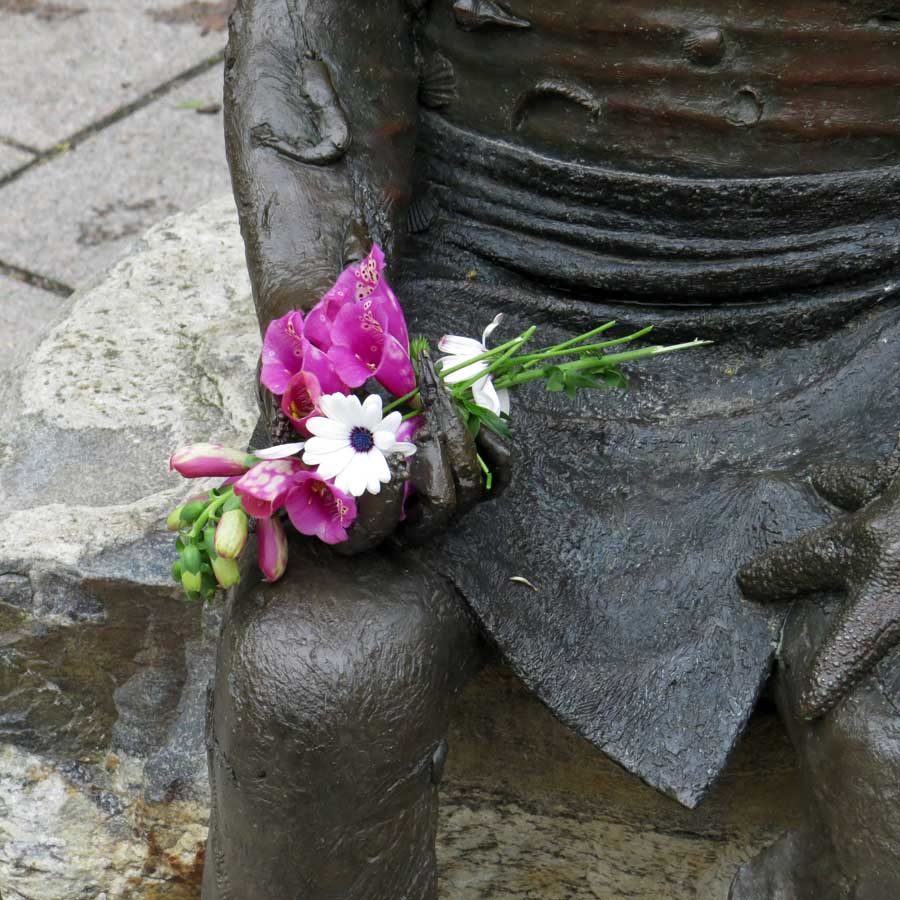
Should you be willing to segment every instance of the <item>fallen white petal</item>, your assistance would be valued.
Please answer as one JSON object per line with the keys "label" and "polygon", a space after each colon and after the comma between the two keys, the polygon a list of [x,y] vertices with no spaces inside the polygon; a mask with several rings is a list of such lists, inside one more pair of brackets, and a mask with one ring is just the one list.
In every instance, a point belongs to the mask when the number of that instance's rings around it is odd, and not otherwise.
{"label": "fallen white petal", "polygon": [[253,455],[259,458],[268,460],[283,459],[295,455],[304,449],[306,442],[295,442],[271,447],[253,451]]}

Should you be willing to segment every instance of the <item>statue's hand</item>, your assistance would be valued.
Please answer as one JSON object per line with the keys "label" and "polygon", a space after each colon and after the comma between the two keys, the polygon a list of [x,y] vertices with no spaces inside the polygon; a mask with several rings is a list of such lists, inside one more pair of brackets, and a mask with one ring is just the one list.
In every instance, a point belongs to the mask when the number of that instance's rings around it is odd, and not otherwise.
{"label": "statue's hand", "polygon": [[843,463],[823,468],[813,475],[813,485],[826,499],[849,511],[836,521],[762,555],[741,570],[738,577],[742,590],[753,600],[778,601],[817,591],[842,590],[848,594],[811,666],[801,698],[801,715],[812,720],[826,712],[880,659],[900,641],[900,444],[883,464],[851,465]]}
{"label": "statue's hand", "polygon": [[[497,497],[509,483],[511,472],[511,454],[509,445],[493,432],[483,429],[476,440],[472,438],[429,358],[423,354],[419,363],[423,423],[416,432],[417,452],[408,462],[399,457],[391,459],[392,479],[377,495],[366,494],[357,500],[359,516],[348,532],[349,540],[336,547],[340,552],[354,554],[372,548],[392,535],[398,546],[421,543],[447,528],[450,523],[482,501]],[[491,491],[485,489],[483,472],[478,460],[479,454],[493,474]],[[402,523],[407,478],[413,490],[406,504],[406,516]]]}

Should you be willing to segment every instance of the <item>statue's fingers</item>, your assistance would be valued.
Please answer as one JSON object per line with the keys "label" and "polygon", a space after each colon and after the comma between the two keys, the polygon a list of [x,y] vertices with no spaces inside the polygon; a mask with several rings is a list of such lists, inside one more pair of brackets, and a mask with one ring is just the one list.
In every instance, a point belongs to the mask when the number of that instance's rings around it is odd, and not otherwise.
{"label": "statue's fingers", "polygon": [[851,539],[845,524],[842,520],[803,535],[763,554],[742,568],[737,575],[741,590],[750,598],[758,601],[776,601],[789,599],[813,592],[833,589],[847,583],[851,554]]}
{"label": "statue's fingers", "polygon": [[852,511],[860,509],[881,494],[894,478],[900,474],[900,438],[887,460],[874,463],[850,463],[839,461],[821,466],[812,473],[812,483],[817,492],[827,500],[842,509]]}
{"label": "statue's fingers", "polygon": [[399,534],[401,542],[420,543],[446,528],[456,511],[456,489],[446,456],[443,443],[426,421],[417,434],[417,451],[410,459],[409,478],[414,492],[407,506],[407,518]]}
{"label": "statue's fingers", "polygon": [[462,419],[450,394],[446,389],[428,354],[423,352],[419,359],[419,383],[425,421],[432,434],[438,436],[444,448],[445,459],[451,472],[455,488],[456,512],[460,514],[470,509],[482,498],[483,488],[482,472],[478,462],[475,442]]}
{"label": "statue's fingers", "polygon": [[800,713],[807,719],[817,718],[829,710],[893,647],[900,641],[900,568],[867,581],[864,587],[851,592],[847,603],[837,614],[813,662],[800,699]]}
{"label": "statue's fingers", "polygon": [[390,461],[391,479],[387,484],[383,484],[378,494],[365,493],[356,499],[357,509],[357,517],[349,529],[347,540],[333,546],[335,550],[344,555],[355,555],[378,546],[395,531],[401,516],[406,475],[405,462],[395,457]]}

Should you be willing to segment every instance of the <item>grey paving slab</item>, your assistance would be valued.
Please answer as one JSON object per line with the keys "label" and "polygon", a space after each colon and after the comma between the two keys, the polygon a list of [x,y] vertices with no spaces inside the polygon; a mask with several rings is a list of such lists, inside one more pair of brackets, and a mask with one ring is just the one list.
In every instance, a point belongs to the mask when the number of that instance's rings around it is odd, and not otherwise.
{"label": "grey paving slab", "polygon": [[0,178],[31,160],[33,156],[10,146],[0,143]]}
{"label": "grey paving slab", "polygon": [[11,278],[0,275],[0,371],[6,370],[27,356],[47,333],[52,326],[66,314],[70,305],[68,299],[44,291]]}
{"label": "grey paving slab", "polygon": [[188,106],[221,102],[223,72],[220,65],[63,154],[36,167],[0,190],[0,261],[43,274],[75,287],[109,267],[146,229],[172,213],[188,209],[209,198],[231,191],[225,155],[221,113],[205,115]]}
{"label": "grey paving slab", "polygon": [[201,11],[216,5],[169,0],[0,0],[0,134],[40,149],[48,149],[75,132],[145,94],[167,80],[217,52],[225,45],[225,34],[218,29],[203,31]]}

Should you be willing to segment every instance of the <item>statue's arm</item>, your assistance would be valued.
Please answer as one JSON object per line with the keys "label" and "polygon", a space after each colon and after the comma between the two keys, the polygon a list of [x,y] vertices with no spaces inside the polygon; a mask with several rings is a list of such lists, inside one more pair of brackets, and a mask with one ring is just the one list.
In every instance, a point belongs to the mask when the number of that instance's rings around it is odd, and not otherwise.
{"label": "statue's arm", "polygon": [[764,601],[788,599],[817,591],[845,591],[846,602],[835,615],[829,631],[812,664],[801,699],[801,714],[814,719],[828,710],[889,651],[900,643],[900,442],[894,452],[883,463],[859,465],[842,462],[815,472],[812,482],[821,495],[847,512],[829,525],[776,548],[744,567],[739,577],[742,588],[751,598]]}
{"label": "statue's arm", "polygon": [[406,0],[240,0],[231,20],[225,83],[225,125],[227,150],[261,329],[291,308],[308,308],[328,289],[345,264],[374,240],[383,245],[390,258],[407,204],[417,105],[411,13]]}

